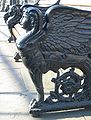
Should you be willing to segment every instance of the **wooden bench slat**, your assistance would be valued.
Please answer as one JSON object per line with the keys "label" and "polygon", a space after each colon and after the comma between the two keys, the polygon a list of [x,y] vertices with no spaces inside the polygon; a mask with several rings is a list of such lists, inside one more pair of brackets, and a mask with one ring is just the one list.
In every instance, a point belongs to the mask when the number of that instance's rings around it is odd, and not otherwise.
{"label": "wooden bench slat", "polygon": [[18,38],[20,36],[24,35],[26,32],[27,31],[23,29],[20,24],[16,24],[13,29],[13,32],[16,38]]}

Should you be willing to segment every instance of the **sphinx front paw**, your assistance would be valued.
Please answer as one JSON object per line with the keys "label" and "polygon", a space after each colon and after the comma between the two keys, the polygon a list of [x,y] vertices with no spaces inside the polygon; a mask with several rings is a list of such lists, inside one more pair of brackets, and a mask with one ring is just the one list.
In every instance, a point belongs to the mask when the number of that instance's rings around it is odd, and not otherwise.
{"label": "sphinx front paw", "polygon": [[31,109],[36,108],[40,108],[38,107],[42,106],[43,102],[39,101],[38,101],[35,99],[31,100],[31,101],[29,105],[30,110]]}

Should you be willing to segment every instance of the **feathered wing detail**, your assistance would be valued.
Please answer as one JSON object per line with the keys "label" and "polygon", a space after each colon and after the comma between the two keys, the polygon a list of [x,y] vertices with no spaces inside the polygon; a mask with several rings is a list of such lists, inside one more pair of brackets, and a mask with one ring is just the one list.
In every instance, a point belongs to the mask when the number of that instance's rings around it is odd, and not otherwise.
{"label": "feathered wing detail", "polygon": [[55,51],[59,51],[63,53],[70,53],[84,55],[82,54],[87,54],[91,52],[91,11],[87,11],[81,10],[75,8],[58,5],[54,5],[56,6],[51,7],[46,11],[45,15],[47,23],[46,28],[46,39],[42,40],[39,44],[42,50],[45,51],[50,51],[54,52]]}

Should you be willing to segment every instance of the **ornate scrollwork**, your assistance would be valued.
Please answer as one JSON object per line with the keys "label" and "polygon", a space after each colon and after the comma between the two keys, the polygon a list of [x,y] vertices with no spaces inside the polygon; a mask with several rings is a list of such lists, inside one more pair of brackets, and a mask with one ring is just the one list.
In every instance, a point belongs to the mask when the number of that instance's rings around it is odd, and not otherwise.
{"label": "ornate scrollwork", "polygon": [[[87,99],[86,96],[85,92],[86,92],[84,89],[84,83],[85,75],[81,76],[74,71],[74,68],[71,68],[69,71],[60,76],[59,73],[59,71],[57,77],[52,79],[52,83],[53,81],[55,85],[55,90],[50,92],[51,100],[51,101],[55,100],[56,102],[65,101],[71,101],[69,102],[74,101],[81,101],[83,99]],[[48,97],[47,101],[49,99]]]}

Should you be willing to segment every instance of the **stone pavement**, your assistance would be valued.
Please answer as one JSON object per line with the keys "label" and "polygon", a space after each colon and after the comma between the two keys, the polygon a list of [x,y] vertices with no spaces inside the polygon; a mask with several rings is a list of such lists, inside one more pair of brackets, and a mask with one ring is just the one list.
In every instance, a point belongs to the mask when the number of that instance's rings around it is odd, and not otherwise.
{"label": "stone pavement", "polygon": [[[15,43],[8,43],[7,39],[9,38],[10,34],[6,25],[3,20],[3,17],[4,13],[0,13],[0,120],[45,120],[43,119],[48,120],[91,120],[91,111],[90,109],[86,110],[82,109],[80,110],[78,109],[74,111],[62,111],[54,113],[49,113],[41,115],[39,118],[34,118],[29,114],[28,107],[29,103],[32,98],[36,98],[36,92],[33,84],[31,80],[30,79],[28,72],[24,65],[23,66],[22,61],[18,62],[15,62],[13,58],[14,54],[17,50]],[[53,88],[53,86],[49,79],[51,79],[51,76],[55,74],[52,72],[50,72],[43,76],[44,80],[44,85],[46,95],[49,93],[47,92]]]}

